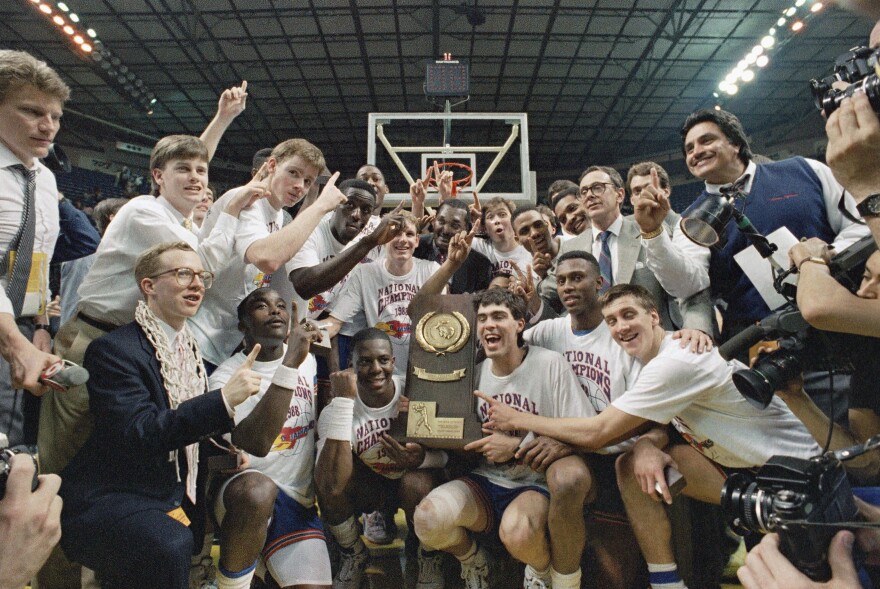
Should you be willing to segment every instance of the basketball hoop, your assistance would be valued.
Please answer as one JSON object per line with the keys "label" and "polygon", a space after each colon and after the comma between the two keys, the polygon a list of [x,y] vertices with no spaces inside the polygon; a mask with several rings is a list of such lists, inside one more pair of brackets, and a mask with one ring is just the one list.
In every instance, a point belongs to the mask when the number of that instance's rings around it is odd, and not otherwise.
{"label": "basketball hoop", "polygon": [[460,186],[464,186],[469,184],[473,177],[473,171],[471,167],[462,163],[450,161],[444,162],[435,162],[434,166],[429,167],[427,175],[424,181],[428,186],[437,186],[437,178],[434,177],[433,172],[434,167],[439,169],[450,168],[457,168],[465,170],[467,175],[457,179],[453,178],[452,183],[452,196],[456,198]]}

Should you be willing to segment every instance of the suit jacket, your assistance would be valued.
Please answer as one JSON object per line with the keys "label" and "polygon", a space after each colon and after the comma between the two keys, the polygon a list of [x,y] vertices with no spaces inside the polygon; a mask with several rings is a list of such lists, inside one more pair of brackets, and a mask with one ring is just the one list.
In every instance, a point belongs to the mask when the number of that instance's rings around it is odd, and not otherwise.
{"label": "suit jacket", "polygon": [[65,502],[61,520],[64,530],[63,550],[76,561],[78,546],[91,542],[103,526],[140,511],[156,509],[167,512],[181,506],[185,496],[186,462],[181,451],[179,457],[181,483],[177,479],[177,469],[170,453],[209,436],[230,431],[233,423],[227,412],[219,390],[203,394],[180,404],[176,410],[170,409],[155,350],[138,324],[133,322],[93,341],[86,350],[84,364],[90,375],[88,386],[90,410],[96,421],[92,436],[61,473],[62,485],[59,493]]}
{"label": "suit jacket", "polygon": [[[708,291],[698,293],[680,304],[664,290],[657,279],[646,264],[646,253],[641,243],[639,226],[631,217],[624,217],[617,243],[617,269],[613,283],[628,283],[641,285],[651,293],[657,303],[662,325],[666,330],[675,330],[683,327],[700,330],[711,335],[714,331],[712,306]],[[593,235],[592,229],[588,228],[582,234],[563,243],[560,249],[559,255],[569,251],[580,250],[592,253]],[[541,283],[540,293],[546,304],[555,307],[560,304],[556,290],[555,261],[547,276]]]}
{"label": "suit jacket", "polygon": [[[471,250],[461,267],[455,272],[450,281],[449,288],[449,294],[455,294],[474,293],[486,289],[491,281],[492,277],[492,265],[488,258],[481,253]],[[432,233],[420,236],[420,242],[414,253],[414,257],[431,261],[442,263],[434,245],[434,237]]]}

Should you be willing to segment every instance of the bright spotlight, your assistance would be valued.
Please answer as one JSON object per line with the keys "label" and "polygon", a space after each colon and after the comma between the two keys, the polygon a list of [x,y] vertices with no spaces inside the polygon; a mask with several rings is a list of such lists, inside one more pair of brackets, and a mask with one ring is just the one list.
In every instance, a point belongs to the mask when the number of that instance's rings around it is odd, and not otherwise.
{"label": "bright spotlight", "polygon": [[753,70],[747,69],[742,72],[741,77],[742,81],[746,82],[750,82],[755,79],[755,74]]}
{"label": "bright spotlight", "polygon": [[94,29],[90,28],[85,31],[90,38],[95,38],[97,35],[96,31]]}
{"label": "bright spotlight", "polygon": [[84,41],[83,37],[80,35],[75,35],[73,38],[74,42],[78,44],[79,45],[81,45]]}
{"label": "bright spotlight", "polygon": [[762,68],[769,64],[769,58],[765,55],[761,55],[763,56],[758,57],[756,61],[756,63],[757,67]]}
{"label": "bright spotlight", "polygon": [[733,95],[735,95],[738,91],[738,86],[735,84],[730,84],[727,90],[728,94]]}
{"label": "bright spotlight", "polygon": [[764,48],[761,44],[754,46],[752,50],[751,49],[751,54],[756,56],[756,57],[760,55],[764,52]]}
{"label": "bright spotlight", "polygon": [[48,15],[52,13],[52,8],[45,4],[39,4],[39,9],[44,13]]}
{"label": "bright spotlight", "polygon": [[70,13],[69,17],[72,22],[77,23],[78,23],[80,19],[76,13]]}
{"label": "bright spotlight", "polygon": [[63,29],[64,32],[69,35],[73,35],[74,33],[74,29],[70,25],[66,25]]}
{"label": "bright spotlight", "polygon": [[80,47],[84,52],[88,53],[92,52],[92,47],[91,45],[87,43],[83,43]]}
{"label": "bright spotlight", "polygon": [[792,7],[790,7],[784,12],[785,16],[789,17],[793,16],[796,12],[796,8]]}
{"label": "bright spotlight", "polygon": [[804,24],[803,21],[797,21],[792,24],[791,29],[794,32],[798,32],[804,28]]}
{"label": "bright spotlight", "polygon": [[768,49],[774,46],[775,42],[774,36],[768,35],[761,39],[761,46],[766,49]]}
{"label": "bright spotlight", "polygon": [[64,19],[59,15],[57,15],[53,17],[53,22],[62,27],[65,23]]}
{"label": "bright spotlight", "polygon": [[823,7],[823,6],[822,2],[816,2],[810,8],[811,12],[815,13],[820,11]]}

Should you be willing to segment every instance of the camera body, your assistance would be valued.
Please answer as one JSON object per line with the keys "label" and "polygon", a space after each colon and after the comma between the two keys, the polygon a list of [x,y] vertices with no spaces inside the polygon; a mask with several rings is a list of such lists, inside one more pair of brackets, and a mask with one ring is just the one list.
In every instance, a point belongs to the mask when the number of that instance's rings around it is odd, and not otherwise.
{"label": "camera body", "polygon": [[[844,98],[851,97],[857,90],[863,90],[868,97],[874,111],[880,113],[880,82],[878,64],[880,60],[880,50],[876,50],[866,47],[861,46],[853,48],[836,58],[832,74],[824,78],[810,80],[810,86],[816,108],[828,116],[836,110]],[[838,90],[831,86],[837,82],[843,82],[849,84],[847,88]]]}
{"label": "camera body", "polygon": [[827,561],[828,547],[833,536],[859,515],[849,483],[841,463],[832,453],[806,460],[787,456],[774,456],[753,476],[742,473],[732,474],[723,485],[721,496],[721,507],[726,519],[733,530],[742,535],[752,532],[777,532],[780,538],[780,550],[796,568],[815,581],[821,582],[830,579],[831,571]]}
{"label": "camera body", "polygon": [[[35,465],[37,465],[36,455],[26,446],[18,446],[11,448],[4,448],[0,449],[0,500],[4,499],[8,477],[11,470],[10,458],[17,454],[28,454],[34,461]],[[32,492],[36,490],[39,485],[38,472],[38,467],[34,473],[32,484]]]}

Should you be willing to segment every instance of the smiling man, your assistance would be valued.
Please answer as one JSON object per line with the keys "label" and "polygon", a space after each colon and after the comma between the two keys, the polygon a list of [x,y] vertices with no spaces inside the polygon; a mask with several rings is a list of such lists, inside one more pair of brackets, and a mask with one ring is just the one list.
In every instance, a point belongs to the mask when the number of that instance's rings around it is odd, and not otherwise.
{"label": "smiling man", "polygon": [[[590,252],[598,260],[603,282],[601,293],[615,284],[624,283],[638,284],[647,288],[658,303],[661,320],[664,328],[671,330],[681,328],[696,329],[708,334],[713,334],[712,308],[707,292],[702,292],[680,303],[665,290],[657,278],[646,265],[646,253],[640,239],[640,229],[635,221],[622,215],[620,206],[625,196],[623,179],[615,169],[607,166],[591,166],[582,173],[580,180],[581,205],[589,218],[589,227],[580,235],[562,244],[561,253],[578,250]],[[560,308],[555,287],[555,265],[539,287],[541,296],[555,309]]]}
{"label": "smiling man", "polygon": [[151,247],[138,258],[134,268],[135,280],[144,298],[138,305],[134,321],[92,342],[86,351],[84,366],[95,376],[88,383],[90,402],[97,426],[92,436],[63,472],[61,495],[66,504],[62,516],[64,553],[98,573],[104,582],[118,587],[187,588],[195,537],[201,539],[205,520],[203,488],[198,485],[199,440],[232,430],[234,409],[259,390],[260,377],[250,369],[255,353],[240,367],[221,390],[209,391],[198,347],[185,323],[198,309],[214,276],[205,270],[198,254],[186,242],[170,242]]}
{"label": "smiling man", "polygon": [[569,239],[578,236],[589,227],[589,220],[581,199],[579,189],[576,185],[562,190],[554,196],[551,202],[551,206],[564,233]]}
{"label": "smiling man", "polygon": [[[468,589],[488,589],[489,565],[486,552],[476,541],[474,534],[496,534],[513,557],[527,565],[523,585],[527,589],[536,589],[553,586],[561,589],[580,586],[580,573],[577,562],[582,546],[566,546],[548,527],[550,502],[546,476],[528,464],[512,460],[527,429],[512,435],[497,431],[467,445],[464,449],[483,455],[478,467],[466,476],[434,489],[416,508],[415,531],[425,545],[452,553],[461,562],[461,575]],[[489,401],[504,400],[536,415],[559,417],[563,415],[591,415],[592,411],[564,358],[557,353],[542,348],[525,346],[522,339],[526,310],[525,300],[509,291],[495,288],[474,297],[477,336],[488,358],[477,367],[477,385],[482,392],[477,411],[482,421],[488,420]],[[578,456],[563,455],[551,465],[565,469],[572,463],[583,464]],[[569,557],[574,552],[574,562],[566,562],[567,570],[560,572],[556,552],[564,549]]]}
{"label": "smiling man", "polygon": [[[848,218],[840,210],[839,203],[857,218],[855,202],[836,180],[828,167],[818,161],[797,157],[766,164],[755,164],[745,130],[737,117],[727,111],[703,110],[689,116],[681,129],[682,149],[689,172],[705,182],[705,189],[689,210],[737,184],[743,195],[737,198],[735,206],[746,213],[759,232],[766,235],[784,226],[797,238],[817,237],[828,243],[833,243],[838,252],[868,233],[867,229]],[[668,197],[659,190],[646,190],[634,213],[647,254],[646,264],[669,293],[681,299],[710,287],[713,300],[722,302],[719,306],[723,320],[721,339],[726,340],[771,312],[749,279],[734,260],[735,255],[751,244],[732,222],[722,232],[722,240],[718,247],[711,249],[692,243],[677,226],[671,238],[665,231],[658,231],[670,209]]]}
{"label": "smiling man", "polygon": [[283,227],[283,208],[294,205],[303,198],[325,165],[323,155],[319,149],[304,139],[290,139],[278,145],[251,181],[245,186],[232,189],[222,196],[206,217],[202,230],[203,236],[212,231],[224,206],[246,194],[265,194],[267,198],[258,200],[242,212],[235,236],[234,250],[227,266],[217,273],[216,286],[209,293],[202,308],[192,321],[193,330],[210,370],[227,359],[242,339],[237,331],[236,308],[247,293],[258,287],[271,285],[287,300],[293,300],[292,288],[285,276],[274,280],[272,275],[278,272],[286,274],[285,266],[300,249],[323,217],[347,199],[335,184],[339,174],[334,174],[313,204],[301,211],[293,221]]}
{"label": "smiling man", "polygon": [[59,129],[63,106],[70,93],[69,89],[53,69],[24,52],[0,50],[0,249],[2,256],[0,263],[0,402],[0,423],[12,446],[24,442],[21,387],[41,395],[45,388],[37,381],[41,372],[59,358],[51,355],[51,341],[48,331],[48,318],[45,313],[49,264],[59,232],[57,189],[54,176],[38,159],[47,156],[49,147]]}
{"label": "smiling man", "polygon": [[660,500],[671,502],[664,474],[664,465],[675,465],[688,482],[683,494],[704,502],[718,504],[725,475],[734,469],[759,467],[776,454],[808,458],[821,451],[805,427],[777,396],[765,410],[754,407],[736,390],[731,377],[734,370],[745,367],[737,361],[725,362],[716,350],[696,355],[678,345],[661,325],[657,308],[649,292],[639,285],[619,284],[609,289],[601,299],[602,313],[613,338],[633,360],[626,392],[612,401],[597,417],[553,419],[516,410],[495,399],[488,400],[488,426],[504,431],[530,431],[569,443],[589,452],[630,436],[649,422],[672,423],[687,443],[673,444],[662,453],[651,437],[643,436],[617,462],[618,482],[629,519],[648,566],[652,585],[670,589],[684,587],[678,577],[672,551],[670,523]]}

